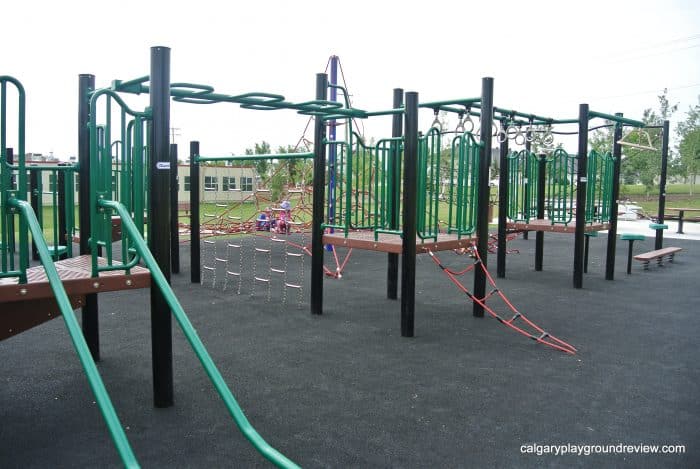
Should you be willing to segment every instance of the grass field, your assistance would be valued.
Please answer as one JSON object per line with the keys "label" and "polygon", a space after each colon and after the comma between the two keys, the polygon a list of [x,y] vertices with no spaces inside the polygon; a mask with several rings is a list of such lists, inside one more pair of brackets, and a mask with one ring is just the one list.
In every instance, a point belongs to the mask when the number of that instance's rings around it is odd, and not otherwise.
{"label": "grass field", "polygon": [[[254,219],[264,207],[259,206],[252,202],[245,203],[230,203],[224,206],[219,204],[202,204],[200,210],[201,220],[204,222],[214,217],[225,216],[239,217],[243,220]],[[620,192],[620,199],[629,201],[642,207],[645,213],[655,215],[658,209],[658,191],[646,196],[646,188],[641,185],[622,185]],[[672,184],[667,186],[666,207],[700,208],[700,194],[690,195],[690,184]],[[43,222],[44,232],[47,240],[52,240],[53,234],[53,216],[50,207],[43,207]],[[309,204],[303,211],[295,210],[294,215],[298,221],[309,222],[311,218]],[[440,203],[440,220],[447,220],[447,207],[445,203]],[[189,211],[181,210],[180,217],[184,223],[188,223]],[[292,208],[298,208],[300,204],[299,196],[291,197]],[[492,200],[497,199],[497,188],[493,187],[492,192]],[[676,215],[677,212],[667,210],[666,215]],[[498,208],[494,207],[494,217],[498,216]],[[78,206],[75,210],[75,219],[78,220]],[[310,199],[305,203],[310,204]],[[19,230],[17,225],[15,231]]]}

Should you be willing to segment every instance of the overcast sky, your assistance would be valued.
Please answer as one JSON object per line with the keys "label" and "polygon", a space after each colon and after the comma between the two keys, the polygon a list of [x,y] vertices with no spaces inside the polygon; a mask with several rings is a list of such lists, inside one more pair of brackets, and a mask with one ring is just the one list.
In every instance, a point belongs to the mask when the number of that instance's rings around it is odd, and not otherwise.
{"label": "overcast sky", "polygon": [[[129,79],[149,74],[149,47],[157,45],[171,47],[171,81],[206,83],[227,94],[261,91],[283,94],[291,102],[314,98],[315,73],[324,71],[330,55],[339,55],[354,106],[367,110],[389,109],[394,87],[418,92],[421,101],[479,96],[482,76],[495,77],[495,105],[556,118],[576,118],[579,103],[589,103],[594,110],[640,118],[644,108],[657,107],[656,95],[668,87],[671,101],[680,104],[680,119],[690,105],[697,105],[700,92],[700,3],[696,0],[623,1],[439,1],[423,2],[354,0],[350,2],[292,1],[217,2],[206,0],[183,3],[172,1],[75,1],[65,2],[24,0],[4,3],[0,52],[0,74],[12,75],[22,81],[27,91],[27,152],[53,153],[63,159],[77,153],[77,90],[79,73],[95,74],[97,87],[107,87],[113,79]],[[231,104],[176,105],[172,108],[171,125],[177,129],[181,156],[191,140],[200,140],[202,155],[237,154],[265,139],[274,146],[297,143],[308,119],[291,111],[248,111]],[[389,119],[377,119],[366,124],[364,136],[379,138],[390,135]],[[433,116],[426,110],[422,125],[429,126]],[[147,101],[132,98],[135,107],[143,107]]]}

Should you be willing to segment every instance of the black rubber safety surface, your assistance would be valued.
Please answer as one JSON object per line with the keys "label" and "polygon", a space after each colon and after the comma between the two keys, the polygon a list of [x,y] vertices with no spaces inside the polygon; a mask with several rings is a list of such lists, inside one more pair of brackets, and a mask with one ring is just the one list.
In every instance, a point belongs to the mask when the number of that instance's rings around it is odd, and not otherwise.
{"label": "black rubber safety surface", "polygon": [[[300,304],[297,290],[289,287],[286,298],[279,278],[269,286],[259,281],[252,297],[252,261],[236,259],[244,274],[240,296],[232,279],[223,290],[225,274],[204,278],[204,285],[189,284],[188,245],[182,245],[183,273],[173,276],[174,290],[251,423],[270,444],[304,467],[412,468],[531,467],[700,467],[700,373],[697,363],[700,328],[700,243],[667,240],[665,245],[684,247],[674,263],[644,271],[636,262],[631,276],[625,273],[627,243],[618,241],[616,280],[604,281],[605,236],[591,239],[589,271],[580,290],[573,288],[572,235],[546,234],[544,272],[534,272],[534,237],[511,241],[507,277],[496,281],[512,302],[535,323],[579,349],[574,357],[538,344],[507,329],[492,318],[473,318],[471,304],[425,254],[418,258],[415,338],[400,336],[400,301],[386,299],[386,253],[354,251],[341,279],[324,280],[324,315],[310,315],[307,287]],[[270,467],[240,434],[178,328],[174,327],[175,406],[169,409],[153,408],[148,289],[136,292],[103,294],[100,298],[101,362],[97,365],[142,467]],[[0,343],[0,468],[117,467],[121,465],[61,318]],[[552,445],[582,445],[581,452],[624,449],[621,445],[686,445],[684,454],[607,454],[566,455],[547,454]],[[289,260],[287,284],[299,284],[302,268],[299,258]],[[266,265],[282,265],[281,254],[255,260],[261,279]],[[448,251],[439,257],[455,269],[471,261]],[[653,249],[653,240],[635,243],[635,253]],[[305,259],[303,284],[308,287],[309,259]],[[507,317],[510,313],[498,301],[491,304]],[[472,289],[473,274],[466,275],[464,284]],[[489,265],[495,273],[495,255],[489,256]],[[326,253],[327,265],[334,269],[333,257]]]}

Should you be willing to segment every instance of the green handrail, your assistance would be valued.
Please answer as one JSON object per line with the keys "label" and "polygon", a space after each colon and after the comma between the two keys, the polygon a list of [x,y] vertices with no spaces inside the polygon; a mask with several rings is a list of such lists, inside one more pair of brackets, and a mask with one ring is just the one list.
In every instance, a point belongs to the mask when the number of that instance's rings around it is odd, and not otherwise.
{"label": "green handrail", "polygon": [[[25,152],[26,93],[24,88],[20,81],[13,77],[1,74],[0,79],[0,206],[2,221],[2,238],[0,242],[3,246],[1,258],[2,271],[14,270],[14,254],[7,251],[14,243],[14,230],[10,236],[10,228],[14,226],[11,220],[12,215],[8,209],[10,200],[16,197],[21,200],[26,200],[27,175],[24,156]],[[18,171],[17,178],[17,190],[13,191],[11,185],[12,172],[14,168],[9,165],[7,159],[7,84],[13,85],[17,93],[17,138],[18,152],[16,153],[18,160],[16,167]],[[19,218],[19,261],[20,281],[26,282],[26,276],[25,271],[29,264],[29,247],[28,232],[25,219]]]}
{"label": "green handrail", "polygon": [[423,137],[419,137],[418,147],[417,210],[417,236],[423,239],[431,239],[436,240],[439,232],[439,215],[438,210],[440,186],[441,131],[435,127],[431,127]]}
{"label": "green handrail", "polygon": [[[399,234],[399,230],[391,229],[391,220],[389,214],[400,213],[401,187],[395,188],[394,193],[390,193],[390,181],[396,181],[400,180],[402,158],[401,156],[403,137],[393,137],[379,140],[375,145],[373,162],[374,170],[374,206],[372,224],[376,242],[380,233],[393,234]],[[393,160],[394,164],[389,163]]]}
{"label": "green handrail", "polygon": [[450,151],[449,174],[449,181],[447,193],[448,214],[447,233],[457,233],[458,237],[471,234],[475,231],[478,199],[479,150],[482,144],[477,142],[471,132],[465,132],[453,138]]}
{"label": "green handrail", "polygon": [[130,237],[136,251],[141,257],[146,266],[150,269],[152,280],[162,293],[180,327],[235,422],[243,434],[262,455],[278,467],[287,468],[298,468],[299,466],[268,444],[251,425],[234,397],[207,351],[154,258],[125,207],[121,203],[108,200],[98,200],[98,207],[115,211],[121,219],[122,227]]}
{"label": "green handrail", "polygon": [[614,159],[610,151],[602,154],[592,149],[588,156],[587,175],[586,223],[599,222],[608,222],[610,219],[610,208],[612,196],[612,185],[614,165]]}
{"label": "green handrail", "polygon": [[546,191],[548,210],[548,214],[551,224],[561,223],[568,225],[573,219],[573,214],[575,206],[575,194],[576,190],[575,175],[575,170],[577,157],[569,155],[564,149],[557,149],[547,160],[547,182]]}
{"label": "green handrail", "polygon": [[97,402],[118,452],[125,466],[129,468],[136,468],[140,467],[126,437],[125,433],[109,397],[75,316],[67,294],[52,259],[40,226],[32,207],[28,202],[14,198],[8,201],[8,205],[16,209],[27,223],[37,248],[41,262],[71,338]]}
{"label": "green handrail", "polygon": [[514,221],[521,221],[528,222],[533,216],[536,217],[537,183],[539,171],[539,167],[536,155],[532,152],[523,150],[516,152],[511,152],[508,156],[508,218]]}

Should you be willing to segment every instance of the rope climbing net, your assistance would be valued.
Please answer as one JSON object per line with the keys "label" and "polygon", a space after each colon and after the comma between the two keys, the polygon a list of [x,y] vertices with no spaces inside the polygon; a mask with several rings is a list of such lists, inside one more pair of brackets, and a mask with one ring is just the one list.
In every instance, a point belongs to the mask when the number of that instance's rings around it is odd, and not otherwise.
{"label": "rope climbing net", "polygon": [[[505,326],[539,343],[569,354],[575,354],[578,349],[547,332],[531,321],[515,307],[498,287],[480,257],[476,246],[472,244],[470,253],[474,259],[473,263],[462,270],[457,271],[446,266],[435,253],[428,251],[429,255],[434,262],[457,287],[461,291],[467,295],[469,299],[478,304],[491,316]],[[477,268],[481,269],[485,275],[491,289],[484,297],[478,298],[460,282],[459,277]],[[487,301],[495,297],[499,297],[512,314],[509,318],[505,318],[488,305]]]}

